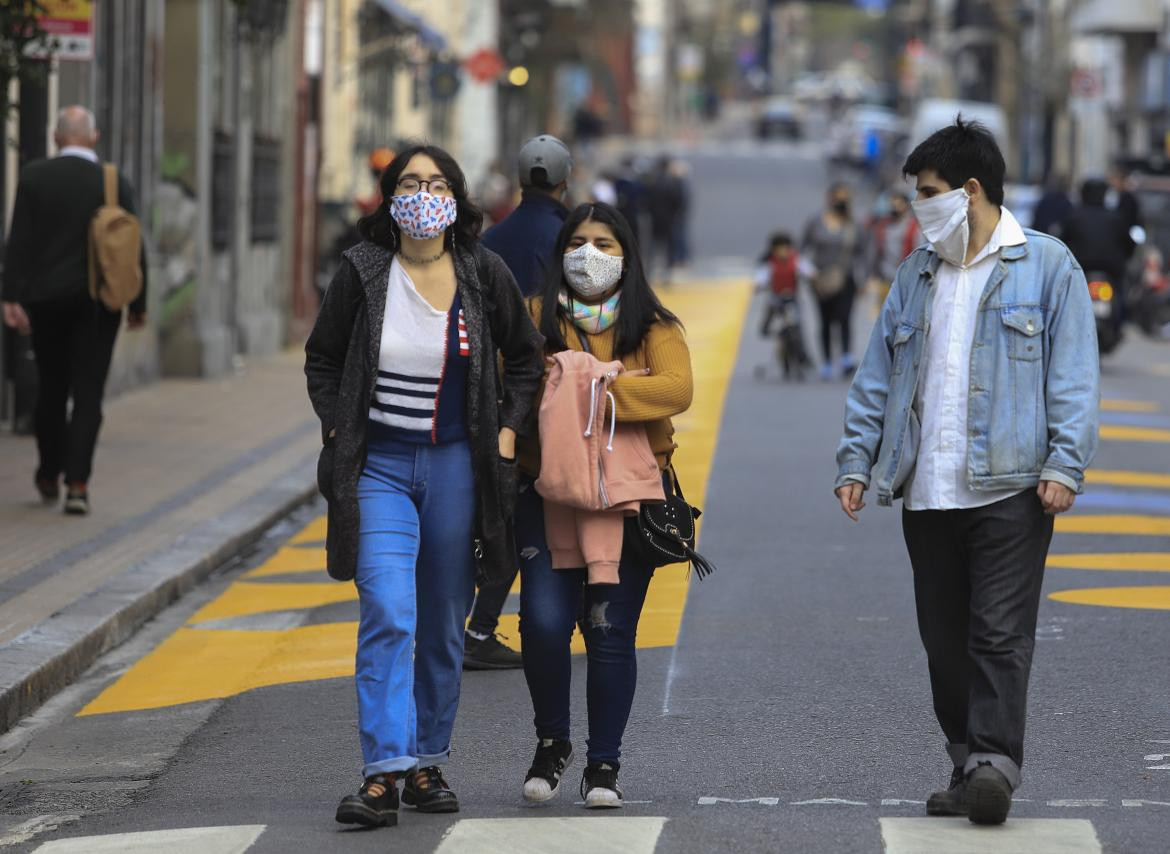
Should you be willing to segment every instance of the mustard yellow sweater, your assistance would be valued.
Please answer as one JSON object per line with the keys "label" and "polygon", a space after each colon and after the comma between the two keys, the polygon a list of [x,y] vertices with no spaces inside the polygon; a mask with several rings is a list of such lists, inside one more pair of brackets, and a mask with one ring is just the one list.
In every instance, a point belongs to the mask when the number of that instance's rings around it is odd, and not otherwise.
{"label": "mustard yellow sweater", "polygon": [[[650,444],[661,468],[665,469],[677,444],[673,441],[674,430],[671,418],[687,410],[692,402],[693,382],[690,355],[682,329],[675,323],[657,322],[646,334],[641,348],[621,360],[626,370],[610,387],[616,401],[618,422],[644,422]],[[518,461],[521,471],[533,477],[539,476],[540,450],[538,435],[519,437],[517,445]],[[587,336],[590,352],[601,362],[612,361],[616,331],[613,327],[604,332]],[[570,348],[579,351],[582,347],[574,327],[562,320],[564,338]],[[533,298],[530,302],[530,312],[538,324],[542,301]],[[640,373],[649,368],[649,374]]]}

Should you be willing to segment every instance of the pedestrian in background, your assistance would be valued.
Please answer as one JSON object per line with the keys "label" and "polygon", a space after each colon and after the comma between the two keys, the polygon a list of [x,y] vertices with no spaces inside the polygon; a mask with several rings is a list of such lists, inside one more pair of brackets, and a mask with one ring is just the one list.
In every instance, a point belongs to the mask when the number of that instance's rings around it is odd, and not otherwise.
{"label": "pedestrian in background", "polygon": [[1005,822],[1021,778],[1027,691],[1044,569],[1055,515],[1071,509],[1096,449],[1098,425],[1098,365],[1094,318],[1084,274],[1066,247],[1055,238],[1022,228],[1003,204],[1004,159],[993,137],[982,125],[960,121],[933,134],[910,154],[903,171],[918,178],[914,212],[930,245],[917,250],[900,268],[849,393],[836,489],[842,510],[856,521],[866,488],[874,489],[882,506],[903,497],[903,529],[913,571],[919,632],[926,650],[935,709],[953,766],[949,787],[929,796],[929,815],[966,815],[977,824]]}
{"label": "pedestrian in background", "polygon": [[1048,180],[1044,193],[1039,200],[1033,213],[1031,228],[1061,238],[1060,226],[1072,211],[1074,206],[1069,194],[1069,182],[1067,176],[1060,173],[1053,173]]}
{"label": "pedestrian in background", "polygon": [[[852,192],[845,183],[835,183],[829,189],[826,209],[807,223],[800,247],[801,256],[809,264],[811,285],[818,304],[820,319],[820,335],[823,357],[821,379],[829,380],[836,376],[849,376],[856,367],[851,348],[851,325],[859,268],[863,261],[865,248],[860,228],[851,216]],[[841,355],[835,369],[833,362],[832,338],[835,328],[839,334]]]}
{"label": "pedestrian in background", "polygon": [[[515,432],[526,419],[541,380],[541,343],[511,274],[497,255],[478,246],[482,215],[470,201],[463,172],[449,154],[434,146],[416,145],[401,152],[383,172],[381,188],[387,203],[359,223],[364,241],[350,251],[331,284],[305,351],[309,396],[321,422],[324,445],[318,467],[319,486],[329,505],[327,544],[328,568],[333,578],[355,581],[360,605],[356,662],[358,712],[365,780],[358,794],[344,797],[335,815],[339,822],[374,826],[397,823],[399,777],[404,778],[402,802],[424,812],[456,812],[460,803],[439,768],[448,761],[460,689],[464,625],[474,594],[478,558],[481,576],[494,581],[511,572],[516,562],[511,520],[515,497]],[[503,357],[502,381],[496,378],[499,355]]]}
{"label": "pedestrian in background", "polygon": [[676,257],[680,220],[685,216],[687,199],[683,183],[673,167],[673,158],[663,154],[659,159],[647,189],[647,196],[650,225],[650,243],[644,253],[647,260],[647,275],[651,282],[661,286],[670,286],[673,268],[680,260]]}
{"label": "pedestrian in background", "polygon": [[[103,169],[96,151],[99,134],[93,114],[83,106],[69,106],[59,113],[54,135],[58,157],[29,163],[22,171],[18,185],[7,247],[3,293],[4,322],[25,335],[31,333],[39,382],[35,419],[39,464],[34,478],[37,490],[46,505],[58,501],[62,476],[66,484],[65,513],[82,516],[90,512],[89,484],[97,440],[103,418],[102,401],[122,312],[109,310],[90,293],[90,236],[95,213],[105,204]],[[140,262],[143,289],[127,308],[127,327],[132,330],[145,326],[147,270],[144,249]],[[132,215],[135,210],[133,188],[124,176],[118,175],[117,203]]]}
{"label": "pedestrian in background", "polygon": [[[562,776],[573,757],[570,728],[571,637],[580,617],[587,651],[587,697],[588,719],[587,762],[580,789],[587,808],[621,807],[623,800],[617,781],[622,739],[634,698],[637,669],[635,647],[637,627],[654,568],[623,550],[616,584],[589,584],[586,569],[554,569],[546,533],[544,501],[532,486],[541,469],[539,440],[524,434],[519,443],[521,482],[517,506],[517,541],[521,578],[520,622],[525,675],[532,700],[538,746],[524,785],[524,798],[538,803],[556,795]],[[546,355],[566,350],[587,351],[603,362],[620,359],[625,369],[609,387],[615,399],[607,419],[643,423],[659,468],[665,472],[675,451],[671,418],[689,409],[693,391],[690,356],[679,320],[660,303],[646,279],[631,226],[615,208],[600,203],[575,208],[559,235],[555,251],[562,260],[561,274],[550,277],[542,295],[529,306],[546,340]]]}
{"label": "pedestrian in background", "polygon": [[879,311],[888,294],[898,268],[920,243],[921,235],[916,218],[911,214],[909,197],[900,190],[893,190],[888,195],[889,210],[886,215],[877,219],[871,227],[870,262],[870,278],[874,285],[877,306]]}
{"label": "pedestrian in background", "polygon": [[[556,240],[568,212],[562,201],[566,193],[572,166],[570,151],[560,140],[549,135],[542,135],[526,142],[519,152],[519,172],[522,197],[520,205],[503,221],[484,233],[482,244],[500,256],[513,274],[522,292],[528,297],[543,288],[554,253]],[[514,564],[512,570],[493,583],[480,586],[465,637],[464,669],[485,670],[517,668],[523,666],[520,654],[508,648],[496,636],[500,616],[518,572],[518,565]]]}

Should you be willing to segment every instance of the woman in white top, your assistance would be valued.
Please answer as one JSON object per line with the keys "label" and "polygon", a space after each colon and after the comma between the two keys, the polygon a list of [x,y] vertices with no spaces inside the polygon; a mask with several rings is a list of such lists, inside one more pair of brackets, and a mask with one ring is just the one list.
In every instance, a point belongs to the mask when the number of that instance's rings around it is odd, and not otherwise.
{"label": "woman in white top", "polygon": [[[338,806],[337,821],[375,826],[397,824],[398,778],[404,778],[402,802],[424,812],[456,812],[460,804],[439,769],[447,760],[460,689],[464,624],[473,600],[477,570],[487,581],[509,573],[515,552],[510,520],[515,502],[515,431],[528,415],[542,375],[541,343],[514,280],[499,257],[477,245],[482,216],[468,198],[463,172],[446,151],[420,145],[400,153],[381,176],[384,204],[358,224],[365,241],[349,251],[327,294],[306,350],[309,392],[326,438],[317,477],[329,504],[328,569],[335,578],[356,580],[360,603],[356,671],[364,785]],[[502,385],[496,362],[502,353]]]}

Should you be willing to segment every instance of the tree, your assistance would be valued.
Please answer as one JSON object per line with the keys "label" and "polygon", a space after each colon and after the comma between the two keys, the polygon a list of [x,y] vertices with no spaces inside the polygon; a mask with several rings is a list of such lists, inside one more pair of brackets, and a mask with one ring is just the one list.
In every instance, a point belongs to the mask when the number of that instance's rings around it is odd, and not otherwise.
{"label": "tree", "polygon": [[42,58],[54,47],[54,39],[41,27],[40,20],[47,12],[40,0],[17,1],[0,4],[0,106],[0,117],[7,115],[8,111],[18,109],[19,104],[10,104],[7,97],[10,83],[14,79],[26,79],[45,72]]}

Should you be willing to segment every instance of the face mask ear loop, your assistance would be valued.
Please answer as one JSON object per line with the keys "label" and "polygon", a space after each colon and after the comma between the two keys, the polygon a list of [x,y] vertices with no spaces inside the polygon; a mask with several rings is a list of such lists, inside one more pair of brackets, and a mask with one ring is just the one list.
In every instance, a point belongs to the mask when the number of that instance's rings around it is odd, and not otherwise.
{"label": "face mask ear loop", "polygon": [[598,378],[593,378],[591,385],[591,397],[588,416],[589,420],[584,433],[584,438],[590,438],[592,435],[592,427],[595,416],[595,412],[598,400]]}

